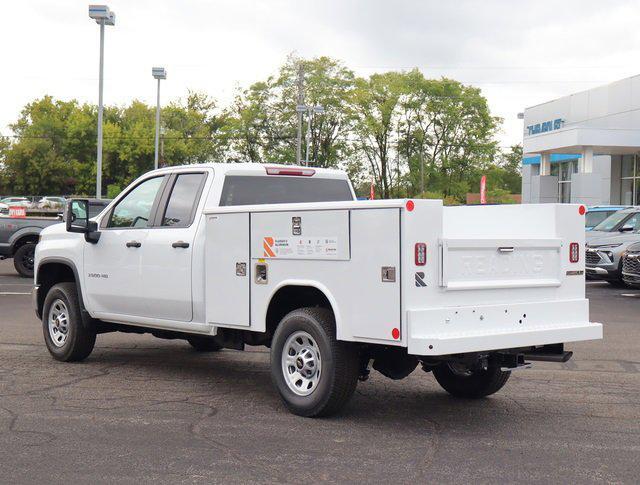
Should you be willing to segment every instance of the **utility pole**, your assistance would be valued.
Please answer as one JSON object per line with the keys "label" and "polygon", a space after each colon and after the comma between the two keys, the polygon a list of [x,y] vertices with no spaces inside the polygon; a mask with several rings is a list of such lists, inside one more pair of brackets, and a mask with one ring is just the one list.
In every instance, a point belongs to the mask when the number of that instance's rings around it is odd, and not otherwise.
{"label": "utility pole", "polygon": [[308,109],[307,117],[307,121],[306,142],[306,147],[305,166],[309,165],[310,152],[311,146],[311,126],[312,108]]}
{"label": "utility pole", "polygon": [[304,67],[300,61],[298,68],[298,97],[296,109],[298,119],[297,134],[296,159],[296,164],[300,164],[302,159],[302,136],[303,112],[307,108],[303,106],[304,100]]}

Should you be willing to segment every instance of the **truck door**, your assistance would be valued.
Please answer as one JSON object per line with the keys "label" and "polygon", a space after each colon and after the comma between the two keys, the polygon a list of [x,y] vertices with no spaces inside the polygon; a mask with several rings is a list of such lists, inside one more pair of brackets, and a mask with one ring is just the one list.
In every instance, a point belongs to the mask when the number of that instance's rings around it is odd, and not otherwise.
{"label": "truck door", "polygon": [[143,181],[131,189],[117,204],[107,216],[109,220],[101,221],[101,235],[99,241],[95,244],[84,242],[84,284],[86,289],[87,307],[99,314],[144,315],[146,304],[140,297],[142,254],[150,230],[148,227],[153,208],[160,196],[165,180],[165,176],[157,176]]}
{"label": "truck door", "polygon": [[140,284],[136,291],[140,299],[145,302],[144,312],[141,316],[160,319],[187,322],[193,319],[192,302],[192,255],[195,236],[198,225],[197,209],[207,176],[205,172],[185,172],[171,175],[159,204],[153,227],[149,231],[142,253]]}

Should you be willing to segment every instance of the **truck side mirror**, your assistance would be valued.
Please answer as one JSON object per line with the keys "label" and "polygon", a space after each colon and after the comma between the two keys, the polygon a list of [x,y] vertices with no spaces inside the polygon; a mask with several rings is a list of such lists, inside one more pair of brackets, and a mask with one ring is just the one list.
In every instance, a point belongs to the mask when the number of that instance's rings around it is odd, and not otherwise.
{"label": "truck side mirror", "polygon": [[66,228],[67,232],[85,233],[89,232],[89,201],[81,199],[73,199],[67,204],[66,221]]}
{"label": "truck side mirror", "polygon": [[66,211],[66,229],[68,232],[83,233],[86,241],[94,244],[98,242],[100,235],[98,231],[98,226],[96,222],[89,220],[89,201],[85,199],[73,199],[67,204]]}

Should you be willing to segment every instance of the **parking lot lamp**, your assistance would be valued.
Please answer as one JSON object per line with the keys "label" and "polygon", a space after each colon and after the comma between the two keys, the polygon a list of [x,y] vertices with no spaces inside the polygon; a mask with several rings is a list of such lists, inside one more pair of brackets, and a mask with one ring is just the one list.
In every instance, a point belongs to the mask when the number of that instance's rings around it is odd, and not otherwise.
{"label": "parking lot lamp", "polygon": [[155,79],[157,79],[157,94],[156,115],[155,138],[154,170],[158,168],[159,152],[160,124],[160,82],[162,79],[166,79],[166,69],[162,67],[152,67],[152,74]]}
{"label": "parking lot lamp", "polygon": [[105,25],[115,26],[115,13],[111,11],[106,5],[89,5],[89,17],[95,20],[100,26],[99,85],[98,117],[97,138],[97,163],[96,186],[96,198],[101,199],[102,171],[102,149],[103,135],[102,131],[103,117],[103,75],[104,53],[104,29]]}

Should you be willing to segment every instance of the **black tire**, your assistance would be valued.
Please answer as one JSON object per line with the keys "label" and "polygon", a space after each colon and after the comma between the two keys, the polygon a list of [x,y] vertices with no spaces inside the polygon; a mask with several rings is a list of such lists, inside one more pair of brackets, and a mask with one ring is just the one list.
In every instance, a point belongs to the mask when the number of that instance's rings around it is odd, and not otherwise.
{"label": "black tire", "polygon": [[31,242],[24,244],[17,249],[13,256],[14,267],[20,276],[24,277],[33,278],[34,274],[34,257],[36,244]]}
{"label": "black tire", "polygon": [[607,283],[611,286],[615,288],[625,288],[628,286],[624,281],[620,280],[607,280]]}
{"label": "black tire", "polygon": [[196,336],[192,336],[187,339],[187,341],[196,351],[201,352],[212,352],[221,350],[222,347],[214,338],[210,337]]}
{"label": "black tire", "polygon": [[[331,311],[321,308],[301,308],[288,313],[280,322],[273,337],[271,348],[271,372],[273,381],[286,407],[294,414],[306,417],[318,417],[336,414],[347,404],[356,388],[359,372],[359,356],[358,349],[354,344],[337,340],[335,333],[335,320]],[[309,395],[303,396],[294,393],[290,388],[282,366],[282,356],[286,342],[290,336],[299,331],[305,332],[315,340],[320,355],[321,371],[316,387]]]}
{"label": "black tire", "polygon": [[511,372],[508,371],[504,372],[500,370],[500,366],[494,363],[490,363],[486,369],[469,370],[465,373],[446,363],[444,363],[433,369],[434,377],[444,390],[456,397],[472,399],[482,398],[495,393],[505,385],[510,376]]}
{"label": "black tire", "polygon": [[[81,361],[90,355],[94,347],[96,338],[96,330],[83,324],[77,290],[75,283],[66,282],[57,284],[50,289],[45,298],[42,317],[44,340],[51,355],[57,360],[66,362]],[[63,303],[66,310],[66,337],[60,346],[55,344],[49,328],[52,306],[60,301]]]}

